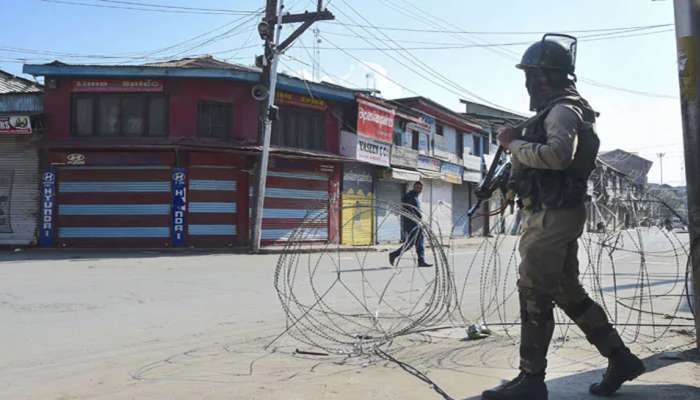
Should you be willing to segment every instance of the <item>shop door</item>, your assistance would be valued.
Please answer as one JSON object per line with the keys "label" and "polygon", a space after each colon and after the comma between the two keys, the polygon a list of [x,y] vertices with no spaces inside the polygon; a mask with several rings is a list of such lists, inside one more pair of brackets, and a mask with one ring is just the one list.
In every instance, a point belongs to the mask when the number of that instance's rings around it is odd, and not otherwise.
{"label": "shop door", "polygon": [[327,241],[329,234],[328,208],[330,183],[328,174],[317,172],[309,172],[269,171],[268,174],[263,216],[262,240],[268,243],[285,242],[290,240],[299,241]]}
{"label": "shop door", "polygon": [[99,167],[83,166],[67,167],[57,169],[58,186],[56,200],[58,205],[57,214],[58,231],[57,236],[58,245],[62,247],[166,247],[170,245],[171,214],[172,195],[171,190],[171,166],[137,167]]}
{"label": "shop door", "polygon": [[377,239],[378,243],[397,242],[401,241],[401,219],[399,214],[390,210],[394,206],[401,207],[401,201],[404,191],[404,184],[394,181],[383,180],[378,182],[376,189],[377,204],[376,213],[376,223]]}
{"label": "shop door", "polygon": [[469,218],[466,216],[470,206],[470,185],[467,181],[460,185],[453,185],[453,211],[452,218],[453,224],[452,237],[462,237],[469,236]]}
{"label": "shop door", "polygon": [[189,189],[187,227],[188,243],[197,246],[206,246],[221,247],[232,246],[238,242],[240,230],[238,226],[239,194],[240,171],[232,167],[192,166],[189,171],[188,185]]}
{"label": "shop door", "polygon": [[30,143],[13,138],[0,138],[0,245],[29,245],[34,243],[36,238],[37,219],[39,202],[39,185],[38,160],[36,148]]}
{"label": "shop door", "polygon": [[432,229],[434,234],[444,239],[450,237],[452,230],[452,184],[434,179],[432,187],[431,215],[432,217]]}

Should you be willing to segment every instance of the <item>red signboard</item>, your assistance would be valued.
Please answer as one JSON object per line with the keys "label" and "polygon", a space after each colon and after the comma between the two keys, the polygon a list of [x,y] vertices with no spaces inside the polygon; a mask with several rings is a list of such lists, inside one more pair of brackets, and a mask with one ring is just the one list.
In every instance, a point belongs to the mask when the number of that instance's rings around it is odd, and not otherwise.
{"label": "red signboard", "polygon": [[147,79],[85,79],[83,80],[77,80],[73,82],[73,92],[163,92],[163,82],[159,80]]}
{"label": "red signboard", "polygon": [[0,134],[31,134],[32,132],[31,122],[29,116],[0,116]]}
{"label": "red signboard", "polygon": [[393,143],[393,132],[395,111],[358,98],[357,134],[366,137],[384,142]]}
{"label": "red signboard", "polygon": [[301,95],[294,94],[285,92],[277,92],[276,95],[276,99],[275,99],[278,104],[296,106],[318,110],[325,111],[327,107],[327,105],[325,101],[317,98],[313,98]]}

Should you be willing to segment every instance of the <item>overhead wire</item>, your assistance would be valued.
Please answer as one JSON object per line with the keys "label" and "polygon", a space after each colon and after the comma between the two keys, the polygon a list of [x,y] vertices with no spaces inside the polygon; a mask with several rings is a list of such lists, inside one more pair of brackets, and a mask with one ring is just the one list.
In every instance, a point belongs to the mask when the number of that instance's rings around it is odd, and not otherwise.
{"label": "overhead wire", "polygon": [[[434,29],[427,29],[403,27],[377,26],[376,29],[391,31],[401,31],[406,32],[429,33],[450,34],[454,33],[463,34],[495,35],[542,35],[548,32],[543,31],[482,31],[460,30]],[[558,32],[575,33],[608,32],[615,31],[622,31],[640,29],[665,28],[675,26],[671,23],[667,24],[644,25],[627,27],[604,28],[592,29],[565,29],[553,30]],[[377,25],[349,23],[338,21],[333,21],[329,23],[335,25],[370,28],[373,28]]]}
{"label": "overhead wire", "polygon": [[[508,110],[509,109],[488,100],[448,78],[428,65],[409,51],[396,52],[397,56],[403,58],[406,62],[400,60],[390,53],[383,53],[385,54],[400,65],[426,80],[458,96],[473,98],[477,99],[487,104]],[[374,37],[380,42],[387,41],[392,42],[392,38],[380,31],[379,33],[383,35],[386,39],[379,38],[370,30],[363,28],[368,34]],[[345,0],[340,0],[341,2],[364,21],[369,22],[362,14],[355,9]],[[334,9],[342,14],[351,21],[354,19],[336,6]],[[364,40],[371,46],[378,48],[378,46],[369,40]],[[355,33],[349,26],[348,30]],[[415,64],[415,69],[411,64]]]}
{"label": "overhead wire", "polygon": [[[246,15],[255,14],[255,12],[251,11],[197,8],[191,7],[181,7],[166,5],[159,5],[135,2],[110,0],[95,0],[100,3],[92,3],[83,1],[69,0],[38,0],[43,2],[64,5],[125,10],[136,11],[155,12],[173,14],[204,15]],[[101,3],[111,3],[109,4],[99,4]]]}
{"label": "overhead wire", "polygon": [[[427,21],[433,21],[431,24],[439,26],[442,24],[453,27],[456,25],[440,17],[436,17],[428,11],[417,6],[413,3],[407,0],[401,0],[405,5],[418,11],[418,14],[411,14],[408,10],[395,5],[391,0],[380,0],[383,2],[391,5],[394,9],[423,23],[427,23]],[[579,75],[579,79],[591,85],[624,92],[651,97],[670,99],[677,99],[677,97],[662,94],[646,92],[609,85],[604,86],[598,82],[592,81],[583,76]],[[519,55],[504,46],[495,46],[495,48],[489,47],[484,47],[489,51],[512,60],[519,60]],[[473,38],[468,35],[457,35],[457,37],[462,37],[467,40],[478,43],[485,44],[489,42],[484,42],[477,38]],[[659,28],[674,26],[671,24],[664,24],[652,27]],[[599,37],[594,37],[587,40],[604,40]],[[643,26],[631,28],[632,29],[641,29]]]}

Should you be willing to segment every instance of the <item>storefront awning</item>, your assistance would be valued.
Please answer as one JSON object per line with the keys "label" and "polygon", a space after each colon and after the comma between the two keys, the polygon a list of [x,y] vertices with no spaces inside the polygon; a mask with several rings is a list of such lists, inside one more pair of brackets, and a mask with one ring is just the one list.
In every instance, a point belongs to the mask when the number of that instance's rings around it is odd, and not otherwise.
{"label": "storefront awning", "polygon": [[419,169],[420,173],[424,178],[429,179],[435,179],[433,180],[441,179],[441,174],[440,172],[430,171],[422,169]]}
{"label": "storefront awning", "polygon": [[408,170],[399,168],[391,168],[391,175],[393,179],[407,181],[415,182],[420,180],[421,174],[417,171]]}

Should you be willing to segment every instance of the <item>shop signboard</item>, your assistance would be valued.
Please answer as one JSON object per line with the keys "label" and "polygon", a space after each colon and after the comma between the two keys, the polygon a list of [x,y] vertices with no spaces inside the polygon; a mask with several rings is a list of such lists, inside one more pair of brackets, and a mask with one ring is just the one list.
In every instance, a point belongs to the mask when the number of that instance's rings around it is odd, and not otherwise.
{"label": "shop signboard", "polygon": [[481,181],[481,172],[469,170],[465,169],[463,175],[463,181],[467,182],[476,183],[480,183]]}
{"label": "shop signboard", "polygon": [[391,164],[393,165],[406,167],[413,168],[417,168],[418,160],[418,152],[408,147],[393,145],[391,153]]}
{"label": "shop signboard", "polygon": [[363,137],[382,142],[393,143],[393,135],[395,111],[390,109],[358,98],[357,135]]}
{"label": "shop signboard", "polygon": [[162,80],[150,79],[128,79],[107,78],[103,79],[81,79],[73,81],[72,92],[109,92],[113,93],[120,92],[162,92],[164,88],[164,84]]}
{"label": "shop signboard", "polygon": [[277,91],[275,100],[278,105],[288,105],[311,109],[322,111],[325,111],[328,107],[326,102],[324,100],[317,98],[313,98],[306,96],[284,92]]}
{"label": "shop signboard", "polygon": [[351,132],[343,131],[341,134],[341,155],[353,158],[359,161],[377,165],[389,167],[390,163],[391,145],[354,134]]}
{"label": "shop signboard", "polygon": [[11,116],[0,116],[0,134],[31,134],[32,132],[31,120],[30,120],[29,116],[21,115],[13,115]]}
{"label": "shop signboard", "polygon": [[418,160],[418,168],[430,171],[440,172],[441,168],[441,161],[437,159],[430,157],[419,155]]}
{"label": "shop signboard", "polygon": [[187,207],[187,189],[186,185],[187,179],[186,170],[183,168],[175,168],[172,173],[172,194],[173,198],[172,217],[172,235],[171,233],[173,247],[183,246],[185,243],[185,222]]}
{"label": "shop signboard", "polygon": [[433,152],[434,156],[440,158],[444,160],[450,160],[450,154],[445,136],[439,135],[434,135],[433,140],[434,144],[434,148]]}
{"label": "shop signboard", "polygon": [[444,181],[455,184],[461,184],[463,180],[463,167],[457,164],[443,162],[441,165],[441,177]]}
{"label": "shop signboard", "polygon": [[469,155],[466,152],[463,157],[463,163],[464,167],[468,170],[477,171],[481,171],[481,158],[477,156]]}
{"label": "shop signboard", "polygon": [[42,246],[51,246],[53,242],[55,227],[55,217],[56,181],[56,172],[51,168],[42,174],[41,196],[41,228],[39,234],[39,244]]}

